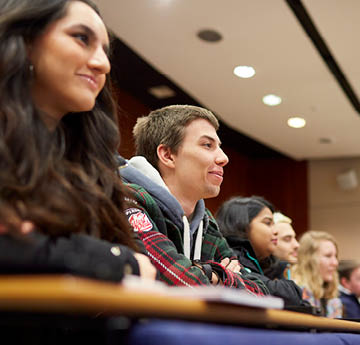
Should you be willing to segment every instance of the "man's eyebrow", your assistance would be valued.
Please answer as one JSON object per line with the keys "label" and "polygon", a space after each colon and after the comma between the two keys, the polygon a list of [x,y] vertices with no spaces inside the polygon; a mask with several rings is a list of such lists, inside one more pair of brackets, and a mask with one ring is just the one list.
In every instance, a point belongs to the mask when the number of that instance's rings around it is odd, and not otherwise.
{"label": "man's eyebrow", "polygon": [[218,143],[220,147],[222,143],[219,139],[219,141],[215,140],[213,137],[206,135],[201,136],[201,139],[204,138],[205,138],[213,142],[218,142]]}
{"label": "man's eyebrow", "polygon": [[[78,24],[74,27],[77,28],[81,29],[85,31],[87,35],[93,39],[96,38],[98,38],[96,34],[93,29],[92,29],[88,26],[84,24]],[[103,44],[103,49],[107,56],[108,54],[109,56],[110,48],[108,44]]]}

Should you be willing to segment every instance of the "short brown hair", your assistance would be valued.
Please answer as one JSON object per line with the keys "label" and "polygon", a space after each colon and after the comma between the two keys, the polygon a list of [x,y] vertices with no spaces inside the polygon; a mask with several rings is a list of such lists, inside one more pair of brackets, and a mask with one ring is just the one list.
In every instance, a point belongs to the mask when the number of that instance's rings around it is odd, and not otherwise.
{"label": "short brown hair", "polygon": [[339,262],[339,265],[338,270],[340,278],[345,278],[348,280],[350,280],[351,275],[354,270],[360,267],[360,261],[358,260],[343,260]]}
{"label": "short brown hair", "polygon": [[146,116],[138,118],[133,130],[133,134],[135,139],[136,155],[143,156],[158,170],[158,164],[157,147],[162,144],[171,149],[172,153],[176,153],[184,138],[186,126],[191,122],[197,119],[204,119],[210,122],[217,131],[219,127],[219,123],[214,114],[210,111],[200,107],[188,105],[171,105],[151,112]]}

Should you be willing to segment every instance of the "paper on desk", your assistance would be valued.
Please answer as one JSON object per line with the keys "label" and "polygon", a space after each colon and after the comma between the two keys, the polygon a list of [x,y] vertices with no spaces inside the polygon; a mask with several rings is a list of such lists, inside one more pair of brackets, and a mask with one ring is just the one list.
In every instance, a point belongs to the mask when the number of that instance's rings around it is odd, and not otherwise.
{"label": "paper on desk", "polygon": [[259,308],[276,309],[284,309],[284,302],[281,298],[270,296],[259,297],[251,294],[244,290],[235,289],[219,286],[180,287],[171,287],[161,282],[141,279],[137,276],[126,276],[122,282],[123,287],[138,291],[149,292],[166,296],[181,297],[204,300],[210,303],[223,303],[239,305]]}

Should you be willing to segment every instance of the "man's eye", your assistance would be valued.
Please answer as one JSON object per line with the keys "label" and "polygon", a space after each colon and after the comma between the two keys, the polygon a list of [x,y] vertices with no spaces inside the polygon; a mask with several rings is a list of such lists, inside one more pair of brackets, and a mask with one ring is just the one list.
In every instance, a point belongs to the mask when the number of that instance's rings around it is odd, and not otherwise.
{"label": "man's eye", "polygon": [[211,146],[211,143],[205,143],[202,145],[208,148],[211,148],[212,144]]}

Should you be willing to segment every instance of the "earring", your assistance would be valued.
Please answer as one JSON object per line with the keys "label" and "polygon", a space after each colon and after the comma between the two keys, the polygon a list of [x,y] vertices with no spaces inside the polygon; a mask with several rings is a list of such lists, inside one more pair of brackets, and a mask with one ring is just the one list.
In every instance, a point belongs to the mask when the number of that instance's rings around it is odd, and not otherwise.
{"label": "earring", "polygon": [[28,69],[29,67],[29,73],[32,78],[34,75],[34,65],[30,63]]}

